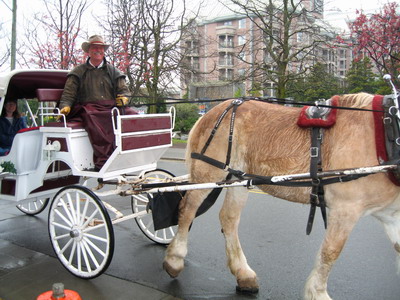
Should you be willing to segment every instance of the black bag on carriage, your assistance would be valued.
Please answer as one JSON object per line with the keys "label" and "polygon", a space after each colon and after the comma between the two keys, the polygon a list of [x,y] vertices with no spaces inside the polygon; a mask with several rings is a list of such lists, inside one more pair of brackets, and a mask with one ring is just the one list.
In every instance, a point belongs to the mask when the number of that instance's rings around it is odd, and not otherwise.
{"label": "black bag on carriage", "polygon": [[[185,194],[185,190],[181,192],[170,192],[160,193],[154,194],[154,198],[149,194],[149,203],[147,209],[151,209],[153,218],[154,228],[156,231],[161,229],[170,227],[178,224],[179,210],[179,206],[180,202]],[[221,192],[222,188],[214,188],[204,201],[197,211],[196,216],[197,217],[206,212],[215,202]]]}

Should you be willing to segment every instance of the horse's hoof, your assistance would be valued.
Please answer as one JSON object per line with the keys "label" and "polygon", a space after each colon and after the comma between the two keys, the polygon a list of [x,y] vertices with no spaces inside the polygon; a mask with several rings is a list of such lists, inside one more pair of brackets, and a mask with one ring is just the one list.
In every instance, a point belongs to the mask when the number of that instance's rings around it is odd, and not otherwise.
{"label": "horse's hoof", "polygon": [[176,278],[179,274],[181,272],[173,268],[172,267],[168,262],[164,261],[163,264],[163,268],[171,278]]}
{"label": "horse's hoof", "polygon": [[241,279],[237,280],[236,292],[241,294],[245,294],[250,295],[257,294],[259,290],[259,287],[257,277],[247,277],[249,278]]}
{"label": "horse's hoof", "polygon": [[258,293],[259,292],[259,288],[257,287],[244,287],[236,286],[236,291],[238,294],[247,295],[253,295]]}

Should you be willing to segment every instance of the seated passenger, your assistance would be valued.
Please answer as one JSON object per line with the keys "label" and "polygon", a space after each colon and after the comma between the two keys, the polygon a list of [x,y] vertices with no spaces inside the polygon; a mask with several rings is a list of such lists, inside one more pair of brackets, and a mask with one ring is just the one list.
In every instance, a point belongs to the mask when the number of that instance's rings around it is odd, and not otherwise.
{"label": "seated passenger", "polygon": [[18,112],[17,101],[16,99],[6,99],[3,108],[0,119],[0,156],[6,155],[10,151],[14,138],[16,134],[19,130],[27,127],[25,119],[21,117],[20,113]]}

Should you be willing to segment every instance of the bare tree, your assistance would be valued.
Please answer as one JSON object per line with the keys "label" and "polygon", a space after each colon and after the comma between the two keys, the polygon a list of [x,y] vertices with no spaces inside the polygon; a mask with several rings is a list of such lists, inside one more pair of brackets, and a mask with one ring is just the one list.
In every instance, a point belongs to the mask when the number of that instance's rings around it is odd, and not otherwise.
{"label": "bare tree", "polygon": [[173,1],[155,0],[107,0],[106,4],[110,8],[107,15],[106,22],[102,22],[104,30],[110,34],[109,38],[112,42],[112,49],[111,58],[118,67],[127,73],[130,83],[130,88],[133,95],[145,95],[149,97],[151,103],[158,104],[150,107],[150,112],[155,112],[165,102],[162,98],[172,86],[176,85],[178,74],[185,55],[180,50],[180,45],[184,29],[192,23],[187,18],[186,0]]}
{"label": "bare tree", "polygon": [[51,0],[43,0],[43,5],[46,12],[35,14],[33,20],[28,25],[26,30],[24,46],[20,48],[19,54],[27,65],[34,63],[41,68],[49,68],[68,69],[80,63],[82,58],[82,51],[76,47],[76,41],[81,32],[82,17],[88,6],[87,0]]}
{"label": "bare tree", "polygon": [[262,0],[227,0],[227,8],[238,14],[242,14],[253,23],[252,39],[243,44],[241,51],[245,51],[250,48],[252,55],[246,60],[241,60],[249,64],[248,76],[253,82],[262,85],[273,83],[278,97],[284,97],[287,82],[297,78],[306,72],[312,65],[319,47],[327,42],[325,26],[322,21],[323,6],[321,1],[301,0],[297,1],[285,0],[278,1],[270,0],[266,1]]}
{"label": "bare tree", "polygon": [[0,50],[0,68],[2,68],[8,61],[10,57],[10,41],[8,37],[10,35],[6,33],[3,26],[3,23],[0,23],[0,39],[4,42],[2,43],[2,47]]}

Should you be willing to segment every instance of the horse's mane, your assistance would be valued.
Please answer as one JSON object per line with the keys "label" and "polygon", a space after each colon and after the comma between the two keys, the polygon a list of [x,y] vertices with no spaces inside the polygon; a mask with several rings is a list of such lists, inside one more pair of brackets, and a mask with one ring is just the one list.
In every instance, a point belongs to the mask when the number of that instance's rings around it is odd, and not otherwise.
{"label": "horse's mane", "polygon": [[346,94],[341,96],[340,99],[339,106],[341,106],[359,108],[365,107],[371,104],[373,97],[371,94],[365,93],[359,93],[355,94]]}

